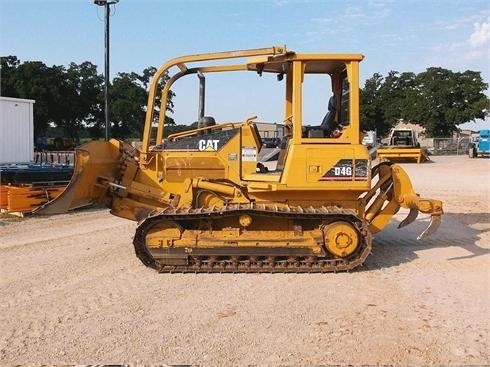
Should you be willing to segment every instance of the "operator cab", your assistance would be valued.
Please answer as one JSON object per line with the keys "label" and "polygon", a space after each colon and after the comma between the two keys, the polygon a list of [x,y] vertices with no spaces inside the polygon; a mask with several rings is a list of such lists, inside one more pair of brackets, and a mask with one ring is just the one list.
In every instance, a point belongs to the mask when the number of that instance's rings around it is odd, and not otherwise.
{"label": "operator cab", "polygon": [[[267,72],[277,74],[277,79],[286,84],[285,113],[284,122],[286,126],[286,136],[292,137],[296,143],[307,144],[344,143],[349,144],[359,144],[359,111],[357,103],[359,97],[358,93],[358,62],[363,59],[362,55],[330,55],[326,59],[324,55],[291,53],[270,58],[259,57],[249,60],[247,66],[249,70],[254,70],[260,75]],[[352,101],[352,93],[357,93]]]}

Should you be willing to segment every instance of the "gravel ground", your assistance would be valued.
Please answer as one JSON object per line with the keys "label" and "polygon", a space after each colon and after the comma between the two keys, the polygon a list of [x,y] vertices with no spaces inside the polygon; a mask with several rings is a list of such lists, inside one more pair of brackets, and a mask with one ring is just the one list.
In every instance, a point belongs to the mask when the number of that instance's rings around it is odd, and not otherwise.
{"label": "gravel ground", "polygon": [[461,157],[435,157],[429,164],[404,164],[417,190],[422,196],[443,199],[446,212],[440,230],[429,239],[417,241],[416,237],[429,222],[423,215],[413,224],[400,230],[395,228],[407,213],[401,210],[388,229],[375,236],[372,253],[363,267],[350,273],[318,274],[159,274],[143,266],[134,255],[132,241],[135,223],[111,216],[106,209],[90,209],[70,214],[46,217],[0,219],[0,364],[196,364],[204,366],[277,366],[341,364],[456,365],[484,365],[490,363],[489,349],[490,259],[489,174],[490,160]]}

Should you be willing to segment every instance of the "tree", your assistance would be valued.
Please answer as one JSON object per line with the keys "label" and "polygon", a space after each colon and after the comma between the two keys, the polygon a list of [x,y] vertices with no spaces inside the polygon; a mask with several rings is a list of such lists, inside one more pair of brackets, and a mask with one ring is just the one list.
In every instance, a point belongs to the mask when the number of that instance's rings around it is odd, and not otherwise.
{"label": "tree", "polygon": [[165,129],[164,130],[164,136],[165,138],[173,134],[191,130],[199,128],[198,127],[198,121],[194,121],[193,123],[189,125],[175,124],[169,126]]}
{"label": "tree", "polygon": [[[134,137],[140,137],[144,126],[148,95],[151,76],[156,72],[156,68],[152,67],[145,68],[141,75],[134,72],[128,73],[119,73],[114,79],[110,90],[111,110],[112,136],[121,138]],[[166,82],[169,79],[166,73],[160,82],[158,88],[159,92],[156,99],[153,116],[155,122],[157,122],[160,114],[161,92]],[[166,110],[173,113],[173,104],[172,100],[175,95],[172,91],[169,91],[169,98],[166,105]],[[166,115],[165,118],[165,124],[170,125],[175,125],[174,120]]]}
{"label": "tree", "polygon": [[360,90],[360,109],[361,129],[365,131],[370,130],[376,130],[379,135],[384,135],[392,126],[385,120],[383,111],[382,100],[380,96],[380,91],[383,84],[383,77],[376,72],[370,79],[366,80],[364,88]]}
{"label": "tree", "polygon": [[488,86],[482,79],[480,72],[472,71],[466,71],[462,73],[455,73],[449,70],[441,68],[429,68],[424,73],[416,74],[409,72],[400,73],[392,70],[385,79],[379,73],[367,80],[365,86],[361,91],[361,115],[363,128],[376,129],[380,135],[384,135],[395,122],[401,119],[417,123],[426,128],[428,136],[448,137],[457,129],[457,125],[479,118],[483,119],[489,115],[489,100],[484,93]]}
{"label": "tree", "polygon": [[[57,133],[61,131],[65,137],[77,138],[88,133],[93,138],[100,138],[103,134],[102,128],[104,121],[103,96],[103,77],[97,73],[97,66],[87,61],[80,64],[70,63],[68,67],[54,65],[50,67],[39,61],[32,61],[22,62],[15,56],[1,57],[1,74],[2,80],[0,94],[7,97],[34,99],[34,129],[36,137],[46,135],[48,130],[55,128]],[[112,136],[120,138],[139,136],[143,129],[150,79],[157,69],[153,67],[147,67],[140,75],[136,73],[119,73],[114,79],[110,89],[111,129]],[[169,78],[166,73],[159,84],[157,99],[154,112],[154,119],[158,120],[160,110],[161,90]],[[169,98],[165,107],[165,112],[173,112],[173,101],[174,93],[169,90]],[[174,120],[165,114],[165,123],[169,125],[175,125]]]}
{"label": "tree", "polygon": [[411,120],[418,122],[426,128],[427,133],[431,136],[447,137],[457,130],[457,125],[477,119],[483,119],[489,115],[489,99],[483,92],[489,87],[482,79],[480,72],[468,70],[462,73],[434,67],[428,68],[425,72],[418,74],[416,79],[417,91],[417,97],[411,107]]}
{"label": "tree", "polygon": [[415,74],[407,72],[401,73],[394,71],[390,71],[385,79],[380,73],[375,73],[371,78],[366,81],[365,86],[361,91],[361,125],[364,130],[376,130],[379,136],[386,135],[399,119],[406,118],[407,110],[410,105],[412,96],[412,91],[414,87]]}
{"label": "tree", "polygon": [[145,116],[145,109],[147,93],[144,87],[140,84],[140,80],[138,75],[134,73],[120,73],[113,79],[113,83],[110,89],[111,111],[111,136],[120,138],[135,137],[140,137],[143,128]]}
{"label": "tree", "polygon": [[[155,101],[155,107],[153,115],[154,121],[158,121],[160,113],[161,99],[161,92],[165,85],[169,79],[168,73],[165,73],[160,80],[158,86],[157,93]],[[146,90],[149,91],[150,80],[157,71],[157,68],[151,66],[145,69],[140,77],[140,80],[143,84]],[[168,99],[166,105],[166,111],[173,113],[174,104],[173,99],[175,96],[175,94],[171,89],[168,94]],[[166,113],[165,118],[165,125],[175,125],[174,119],[170,117]]]}
{"label": "tree", "polygon": [[400,73],[396,71],[390,71],[385,79],[381,89],[381,97],[384,107],[384,118],[392,125],[401,119],[408,119],[407,110],[410,105],[413,95],[411,92],[414,88],[415,74],[408,72]]}
{"label": "tree", "polygon": [[102,101],[103,101],[102,89],[103,85],[103,80],[102,76],[98,74],[96,65],[86,61],[81,64],[70,63],[68,69],[64,70],[60,84],[63,97],[58,106],[58,108],[52,111],[55,115],[54,121],[56,125],[62,127],[66,136],[78,138],[84,129],[95,126],[100,127],[103,115]]}
{"label": "tree", "polygon": [[17,69],[21,61],[15,56],[7,56],[5,57],[1,57],[0,62],[1,79],[0,88],[0,95],[7,97],[18,97],[17,92],[15,89],[15,82],[17,78]]}
{"label": "tree", "polygon": [[[58,110],[63,97],[62,93],[59,87],[59,81],[63,79],[62,75],[64,68],[60,66],[47,67],[44,63],[37,61],[29,62],[19,63],[15,69],[10,71],[11,74],[7,78],[13,77],[13,88],[12,97],[31,99],[35,99],[34,110],[34,129],[35,135],[45,134],[50,123],[54,121],[56,114],[54,111]],[[2,68],[2,80],[4,76],[4,72]]]}

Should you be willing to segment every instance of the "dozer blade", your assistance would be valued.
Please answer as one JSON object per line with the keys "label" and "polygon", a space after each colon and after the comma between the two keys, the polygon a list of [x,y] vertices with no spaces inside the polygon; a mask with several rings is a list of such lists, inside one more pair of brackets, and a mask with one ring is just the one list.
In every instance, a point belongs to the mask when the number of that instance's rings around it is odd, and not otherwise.
{"label": "dozer blade", "polygon": [[121,155],[121,150],[123,143],[117,140],[112,139],[109,141],[93,141],[85,144],[76,149],[75,158],[74,172],[70,182],[62,193],[55,199],[50,201],[34,210],[32,214],[44,214],[48,215],[65,213],[71,210],[103,201],[106,187],[98,184],[99,178],[109,179],[113,179],[117,173],[118,165]]}
{"label": "dozer blade", "polygon": [[378,159],[386,159],[394,163],[408,163],[412,162],[421,163],[431,160],[423,148],[388,147],[385,148],[379,148],[377,151],[377,155]]}
{"label": "dozer blade", "polygon": [[431,220],[429,226],[417,237],[420,239],[427,237],[436,231],[440,224],[443,212],[441,200],[421,198],[414,192],[411,181],[403,168],[399,165],[387,162],[384,162],[373,168],[373,177],[378,176],[378,183],[373,186],[373,188],[365,197],[369,204],[364,216],[370,222],[370,229],[372,233],[377,233],[387,226],[392,217],[396,214],[400,207],[410,209],[408,216],[399,224],[398,228],[401,228],[411,223],[416,219],[419,212],[431,215]]}

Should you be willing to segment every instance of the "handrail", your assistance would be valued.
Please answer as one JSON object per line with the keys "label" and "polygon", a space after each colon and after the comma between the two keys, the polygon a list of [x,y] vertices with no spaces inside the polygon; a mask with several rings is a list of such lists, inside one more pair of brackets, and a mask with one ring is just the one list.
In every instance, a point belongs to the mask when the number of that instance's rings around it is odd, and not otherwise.
{"label": "handrail", "polygon": [[208,132],[211,130],[220,130],[226,127],[236,128],[234,127],[238,124],[236,123],[224,123],[222,124],[209,126],[205,127],[177,133],[172,134],[167,137],[168,142],[169,141],[173,141],[177,140],[181,138],[197,135],[201,132]]}
{"label": "handrail", "polygon": [[[224,52],[200,54],[180,57],[172,59],[161,66],[154,75],[149,89],[146,115],[143,133],[143,138],[141,155],[140,157],[143,164],[147,161],[147,153],[149,152],[151,129],[153,121],[153,114],[158,85],[161,78],[170,68],[177,66],[184,74],[187,69],[186,63],[191,63],[195,62],[217,60],[241,58],[264,55],[274,55],[283,54],[287,52],[286,46],[273,46],[273,47],[245,50],[230,51]],[[165,113],[165,111],[160,111],[160,113]]]}

